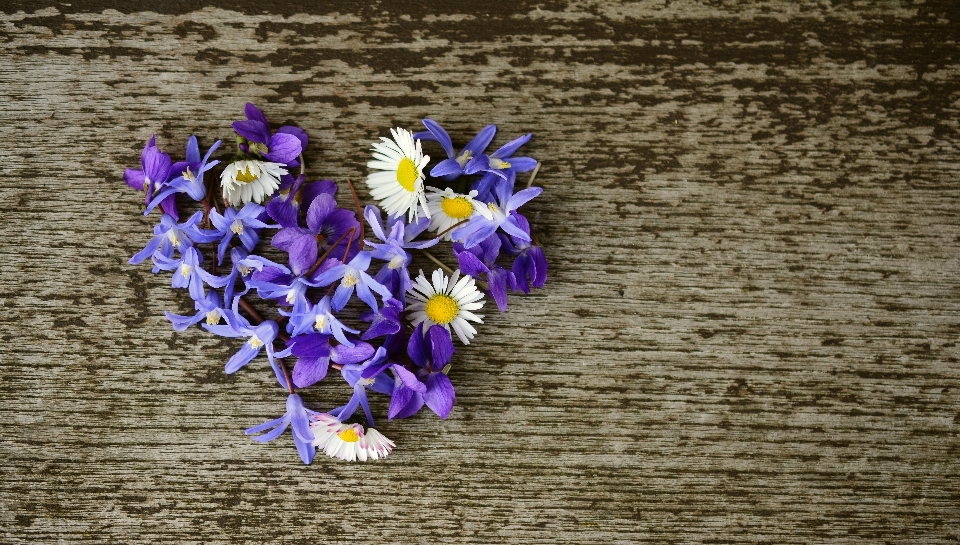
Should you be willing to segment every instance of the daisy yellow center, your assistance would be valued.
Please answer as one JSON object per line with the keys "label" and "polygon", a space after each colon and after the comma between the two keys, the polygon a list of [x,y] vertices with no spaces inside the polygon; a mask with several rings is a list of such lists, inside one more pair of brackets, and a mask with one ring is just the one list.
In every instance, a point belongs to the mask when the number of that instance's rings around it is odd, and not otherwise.
{"label": "daisy yellow center", "polygon": [[469,200],[462,196],[444,198],[441,202],[441,208],[444,213],[451,218],[459,220],[467,218],[473,213],[473,205]]}
{"label": "daisy yellow center", "polygon": [[359,436],[352,427],[350,427],[342,431],[337,434],[338,437],[345,442],[354,443],[359,441]]}
{"label": "daisy yellow center", "polygon": [[450,323],[457,315],[459,311],[458,305],[452,297],[442,294],[436,294],[429,299],[425,305],[425,313],[430,320],[439,325],[445,325]]}
{"label": "daisy yellow center", "polygon": [[398,165],[396,173],[398,183],[405,189],[410,192],[414,192],[415,188],[415,183],[418,177],[418,175],[415,163],[410,158],[403,158]]}
{"label": "daisy yellow center", "polygon": [[245,170],[237,172],[236,177],[236,181],[243,183],[249,183],[257,179],[259,177],[252,173],[250,167],[246,165]]}

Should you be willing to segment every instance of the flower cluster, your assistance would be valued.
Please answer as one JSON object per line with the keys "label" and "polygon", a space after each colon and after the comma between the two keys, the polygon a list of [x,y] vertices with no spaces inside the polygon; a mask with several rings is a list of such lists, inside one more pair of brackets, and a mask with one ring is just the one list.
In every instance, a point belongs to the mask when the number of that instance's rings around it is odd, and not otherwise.
{"label": "flower cluster", "polygon": [[[465,345],[475,339],[487,296],[504,312],[510,291],[528,293],[546,282],[547,262],[519,208],[542,192],[540,187],[515,188],[518,173],[536,171],[537,161],[516,154],[531,137],[530,133],[489,152],[497,128],[490,124],[457,153],[447,132],[431,118],[422,121],[427,130],[416,134],[398,127],[374,146],[367,185],[376,204],[362,208],[351,184],[352,209],[337,206],[338,185],[331,180],[307,181],[302,155],[310,140],[301,128],[285,125],[274,132],[262,111],[247,103],[244,120],[233,122],[238,151],[230,158],[210,159],[222,144],[218,140],[202,155],[196,136],[188,140],[183,161],[174,162],[151,138],[141,153],[141,169],[126,169],[123,180],[135,190],[144,191],[145,215],[159,208],[160,218],[147,245],[129,260],[134,265],[150,259],[154,272],[172,271],[172,288],[187,288],[197,313],[191,315],[165,314],[177,332],[199,324],[212,334],[244,340],[225,365],[226,374],[238,372],[264,354],[287,397],[284,415],[245,430],[255,441],[268,442],[280,437],[289,428],[302,462],[311,463],[317,451],[342,460],[376,460],[389,455],[395,444],[376,430],[367,392],[389,396],[389,420],[415,416],[424,406],[444,420],[453,408],[456,393],[448,375],[455,350],[453,336]],[[300,393],[328,377],[331,367],[353,392],[345,404],[321,412],[307,408]],[[439,260],[426,250],[444,242],[459,266],[411,276],[410,265],[417,251],[439,264]],[[447,157],[432,167],[422,148],[437,142]],[[254,308],[253,298],[272,303],[272,315]],[[181,222],[180,207],[192,203],[195,211]],[[349,422],[361,408],[367,427]],[[221,165],[218,193],[211,170]]]}

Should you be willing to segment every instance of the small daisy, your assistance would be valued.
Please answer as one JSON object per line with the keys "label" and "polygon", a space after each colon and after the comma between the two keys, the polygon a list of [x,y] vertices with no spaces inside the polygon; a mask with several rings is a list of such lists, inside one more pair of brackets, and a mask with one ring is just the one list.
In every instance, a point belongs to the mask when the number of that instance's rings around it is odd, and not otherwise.
{"label": "small daisy", "polygon": [[393,140],[381,136],[382,143],[373,143],[374,160],[367,163],[368,168],[380,170],[369,175],[367,179],[367,184],[371,191],[371,196],[378,201],[387,214],[392,216],[406,213],[410,222],[419,217],[420,211],[419,205],[425,213],[429,214],[425,197],[423,183],[424,177],[423,170],[431,158],[423,154],[420,141],[415,141],[411,133],[403,128],[391,129]]}
{"label": "small daisy", "polygon": [[267,197],[276,192],[280,184],[280,177],[288,173],[284,164],[257,160],[239,160],[228,165],[221,175],[221,185],[224,199],[234,206],[245,204],[251,201],[259,204]]}
{"label": "small daisy", "polygon": [[312,445],[322,450],[328,456],[347,461],[364,461],[385,458],[393,449],[395,443],[373,428],[367,428],[366,433],[360,424],[344,424],[337,418],[325,412],[312,417],[316,420],[309,425],[315,437]]}
{"label": "small daisy", "polygon": [[[474,200],[478,193],[475,189],[466,195],[456,193],[450,188],[440,189],[428,186],[430,193],[427,197],[427,205],[431,220],[428,230],[443,233],[462,221],[467,220],[477,214],[486,215],[490,214],[485,204]],[[451,234],[447,231],[440,239],[446,241],[451,240]]]}
{"label": "small daisy", "polygon": [[421,271],[412,289],[408,291],[409,316],[415,326],[425,322],[424,331],[434,324],[442,326],[449,332],[451,328],[465,345],[475,336],[476,330],[467,320],[483,324],[481,316],[475,315],[472,311],[482,308],[484,304],[482,293],[477,290],[474,278],[465,274],[461,279],[459,269],[448,279],[440,268],[432,274],[432,286]]}

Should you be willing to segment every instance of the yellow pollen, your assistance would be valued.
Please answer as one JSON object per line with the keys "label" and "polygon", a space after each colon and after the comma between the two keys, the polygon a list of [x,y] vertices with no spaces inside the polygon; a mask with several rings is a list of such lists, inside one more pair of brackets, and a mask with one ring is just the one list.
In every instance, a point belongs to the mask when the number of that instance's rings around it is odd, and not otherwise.
{"label": "yellow pollen", "polygon": [[436,294],[427,301],[425,307],[425,312],[428,318],[438,325],[446,325],[453,321],[459,312],[459,308],[455,300],[450,296],[443,294]]}
{"label": "yellow pollen", "polygon": [[197,181],[195,175],[191,172],[189,168],[186,168],[182,173],[183,177],[188,180],[193,182]]}
{"label": "yellow pollen", "polygon": [[355,272],[351,272],[344,275],[342,282],[342,285],[346,287],[351,287],[357,284],[359,280]]}
{"label": "yellow pollen", "polygon": [[396,174],[398,183],[405,189],[410,192],[415,192],[415,183],[418,177],[418,174],[415,163],[410,159],[405,157],[400,162],[397,168]]}
{"label": "yellow pollen", "polygon": [[262,341],[255,335],[253,335],[249,340],[251,347],[255,349],[260,347],[264,345],[263,341]]}
{"label": "yellow pollen", "polygon": [[191,266],[186,264],[182,264],[181,269],[181,273],[184,278],[185,278],[189,277],[191,270],[192,272],[192,268]]}
{"label": "yellow pollen", "polygon": [[221,315],[219,309],[214,309],[216,310],[211,311],[206,314],[206,323],[209,325],[215,325],[219,323]]}
{"label": "yellow pollen", "polygon": [[441,202],[441,209],[446,215],[454,219],[461,220],[469,217],[473,212],[473,205],[468,199],[462,196],[455,197],[445,197]]}
{"label": "yellow pollen", "polygon": [[239,171],[236,176],[236,181],[243,183],[249,183],[257,179],[258,175],[253,174],[250,169],[249,165],[246,166],[244,171]]}
{"label": "yellow pollen", "polygon": [[511,167],[510,163],[492,157],[489,161],[490,168],[497,169],[506,169]]}
{"label": "yellow pollen", "polygon": [[168,233],[168,237],[174,247],[179,248],[181,244],[181,242],[177,232],[172,228]]}
{"label": "yellow pollen", "polygon": [[388,264],[388,268],[392,270],[398,269],[404,265],[405,260],[403,256],[398,255],[392,258]]}
{"label": "yellow pollen", "polygon": [[240,220],[236,220],[231,224],[231,229],[235,234],[240,235],[243,233],[244,226]]}
{"label": "yellow pollen", "polygon": [[342,431],[337,434],[338,437],[345,442],[354,443],[359,441],[359,436],[352,427],[350,427]]}
{"label": "yellow pollen", "polygon": [[327,322],[326,316],[321,315],[316,317],[315,323],[315,327],[318,331],[322,331],[326,326],[326,320]]}

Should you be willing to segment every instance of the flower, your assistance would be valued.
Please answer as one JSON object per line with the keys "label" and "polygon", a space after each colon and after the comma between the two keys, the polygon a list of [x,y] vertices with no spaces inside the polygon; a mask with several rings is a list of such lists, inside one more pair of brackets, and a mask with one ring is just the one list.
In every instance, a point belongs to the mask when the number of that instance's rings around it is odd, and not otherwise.
{"label": "flower", "polygon": [[291,265],[297,264],[305,270],[312,266],[320,254],[325,252],[335,244],[338,246],[329,252],[331,257],[340,258],[345,255],[347,245],[351,245],[351,254],[360,249],[359,239],[360,225],[353,211],[337,207],[334,195],[327,193],[319,193],[309,205],[306,217],[307,228],[296,226],[285,227],[275,235],[271,241],[272,246],[287,252],[290,256]]}
{"label": "flower", "polygon": [[294,336],[303,334],[315,330],[320,333],[332,335],[342,344],[353,347],[353,343],[347,339],[344,331],[359,335],[359,330],[352,329],[346,326],[332,313],[330,296],[324,296],[315,306],[308,301],[295,302],[292,312],[287,312],[281,309],[279,314],[290,317],[287,326],[287,332]]}
{"label": "flower", "polygon": [[488,125],[477,134],[463,149],[459,155],[455,154],[451,139],[446,131],[433,120],[428,118],[422,122],[429,132],[422,132],[412,135],[417,140],[433,140],[440,143],[447,155],[448,159],[442,161],[429,172],[432,177],[441,177],[450,182],[464,173],[464,166],[474,157],[484,152],[496,133],[496,125]]}
{"label": "flower", "polygon": [[235,121],[232,125],[236,133],[245,140],[238,144],[241,151],[248,154],[256,154],[269,161],[292,167],[298,166],[297,158],[308,144],[308,137],[305,131],[295,126],[284,126],[279,129],[276,134],[271,135],[268,121],[262,112],[251,103],[247,103],[245,109],[246,121]]}
{"label": "flower", "polygon": [[424,249],[433,246],[439,242],[437,238],[413,243],[414,238],[424,230],[429,222],[427,218],[421,218],[416,222],[405,225],[401,217],[395,216],[388,218],[388,229],[385,230],[380,217],[380,210],[375,206],[369,205],[365,208],[364,216],[371,227],[374,234],[384,242],[380,243],[363,241],[373,248],[371,257],[387,262],[376,275],[375,279],[383,285],[390,287],[395,273],[399,275],[399,291],[393,293],[400,298],[412,285],[407,267],[413,258],[405,249]]}
{"label": "flower", "polygon": [[284,374],[275,360],[275,354],[273,343],[279,331],[278,325],[273,320],[267,320],[255,327],[239,313],[238,306],[239,298],[235,298],[231,310],[222,310],[222,317],[228,323],[224,325],[216,325],[202,324],[204,328],[219,336],[238,338],[248,337],[247,341],[243,345],[228,361],[225,365],[225,373],[233,374],[257,356],[264,346],[271,365],[279,382],[284,388],[288,387]]}
{"label": "flower", "polygon": [[481,315],[477,315],[470,311],[481,309],[484,305],[483,294],[477,290],[474,278],[465,274],[461,279],[459,269],[448,279],[440,268],[432,273],[432,284],[427,281],[422,269],[413,287],[407,294],[409,316],[415,326],[425,322],[429,325],[439,325],[450,331],[451,327],[461,341],[466,345],[475,336],[476,330],[467,320],[483,324]]}
{"label": "flower", "polygon": [[515,210],[537,196],[543,191],[541,187],[530,187],[511,195],[512,189],[503,184],[499,184],[495,186],[496,202],[487,203],[490,215],[476,215],[464,226],[455,230],[451,234],[453,239],[462,242],[465,248],[471,248],[486,239],[493,234],[500,228],[507,233],[521,240],[530,241],[530,236],[520,228]]}
{"label": "flower", "polygon": [[[170,174],[172,161],[169,155],[159,150],[155,143],[155,134],[146,144],[141,154],[141,170],[126,169],[124,173],[124,182],[134,189],[145,192],[145,205],[150,205],[155,193],[161,185],[166,183]],[[163,212],[170,215],[175,219],[179,218],[173,197],[169,196],[160,204]]]}
{"label": "flower", "polygon": [[366,303],[375,312],[379,311],[376,299],[371,290],[376,291],[385,301],[393,296],[387,288],[372,278],[366,271],[369,267],[372,253],[363,251],[346,264],[340,263],[323,272],[316,276],[316,286],[323,287],[329,285],[338,280],[342,280],[333,295],[332,304],[335,311],[342,310],[356,289],[358,297]]}
{"label": "flower", "polygon": [[[512,272],[516,280],[517,288],[524,293],[529,293],[528,277],[534,288],[542,288],[546,281],[548,264],[541,247],[532,245],[528,242],[513,236],[508,236],[502,233],[498,233],[499,238],[508,252],[516,257],[512,266]],[[529,235],[530,227],[526,218],[518,214],[516,218],[519,227]]]}
{"label": "flower", "polygon": [[381,136],[382,143],[373,143],[374,160],[367,163],[368,168],[383,171],[370,174],[367,179],[367,184],[371,191],[371,196],[379,202],[389,215],[398,215],[407,214],[410,222],[419,216],[418,202],[426,214],[429,214],[425,198],[423,184],[424,177],[423,170],[430,158],[423,154],[420,142],[415,140],[410,132],[401,128],[391,129],[393,140]]}
{"label": "flower", "polygon": [[251,159],[236,161],[228,165],[221,175],[221,187],[224,200],[233,204],[243,204],[253,201],[259,204],[267,197],[276,192],[280,184],[280,177],[288,173],[282,163],[260,161],[260,160]]}
{"label": "flower", "polygon": [[437,325],[431,326],[425,336],[422,322],[411,336],[407,348],[407,353],[412,361],[420,368],[417,375],[425,383],[425,390],[419,394],[426,405],[442,419],[446,419],[455,401],[455,389],[444,371],[453,355],[454,349],[449,332]]}
{"label": "flower", "polygon": [[506,169],[512,169],[516,172],[525,172],[533,170],[536,166],[537,160],[527,157],[512,157],[515,152],[532,138],[531,132],[506,144],[490,155],[484,154],[477,155],[464,166],[464,173],[473,174],[480,172],[489,172],[506,180]]}
{"label": "flower", "polygon": [[436,231],[443,234],[439,240],[451,241],[451,234],[448,230],[462,221],[467,220],[478,214],[490,217],[491,214],[484,203],[475,201],[478,193],[475,189],[466,195],[456,193],[449,187],[442,190],[434,187],[428,187],[430,193],[427,197],[427,203],[430,219],[429,231]]}
{"label": "flower", "polygon": [[386,457],[396,444],[371,427],[365,431],[360,424],[344,424],[338,418],[326,413],[321,413],[314,416],[310,428],[315,436],[313,446],[324,451],[327,456],[347,461],[357,461],[375,460]]}
{"label": "flower", "polygon": [[171,258],[175,249],[182,253],[185,249],[193,246],[194,241],[202,243],[215,241],[217,237],[206,235],[196,227],[203,215],[203,211],[198,211],[184,222],[179,224],[173,216],[165,213],[161,218],[161,222],[154,227],[154,238],[139,252],[130,259],[128,263],[136,265],[151,257],[155,260],[160,257]]}
{"label": "flower", "polygon": [[251,435],[267,431],[261,435],[251,438],[255,441],[263,443],[277,439],[290,425],[295,444],[303,462],[307,465],[311,463],[315,455],[315,449],[314,445],[315,437],[310,422],[310,418],[315,418],[320,414],[305,407],[302,398],[297,394],[290,394],[287,399],[285,414],[281,417],[244,430],[246,435]]}
{"label": "flower", "polygon": [[477,277],[481,274],[485,274],[490,294],[501,312],[505,312],[507,305],[507,287],[516,292],[517,286],[515,274],[496,264],[501,245],[501,239],[496,235],[491,235],[472,248],[467,249],[459,242],[453,243],[453,251],[457,258],[460,268],[464,273]]}
{"label": "flower", "polygon": [[205,297],[195,301],[196,314],[192,316],[183,316],[166,311],[164,315],[170,320],[175,331],[182,331],[195,324],[205,319],[207,324],[214,325],[219,323],[222,315],[222,305],[220,295],[214,290],[209,290]]}
{"label": "flower", "polygon": [[196,136],[191,136],[186,147],[186,161],[174,163],[170,170],[171,176],[180,171],[180,176],[174,178],[164,186],[162,190],[154,196],[143,214],[147,215],[159,203],[167,202],[168,198],[176,193],[186,193],[196,201],[202,201],[206,195],[206,186],[203,179],[204,173],[220,163],[219,160],[209,161],[211,155],[221,144],[220,140],[216,141],[201,160]]}
{"label": "flower", "polygon": [[218,246],[218,264],[222,264],[225,253],[234,235],[238,235],[244,248],[248,251],[252,251],[259,241],[259,231],[264,228],[278,228],[280,225],[268,225],[257,219],[264,212],[264,207],[258,204],[248,202],[240,211],[233,207],[227,207],[222,215],[215,210],[211,210],[209,216],[215,228],[215,233],[222,238]]}
{"label": "flower", "polygon": [[322,333],[308,333],[292,337],[287,342],[288,348],[275,356],[283,358],[291,355],[299,357],[291,374],[294,385],[300,388],[306,388],[322,380],[326,376],[330,361],[340,364],[354,364],[370,358],[375,352],[374,348],[368,343],[359,341],[334,346],[330,346],[330,336]]}

